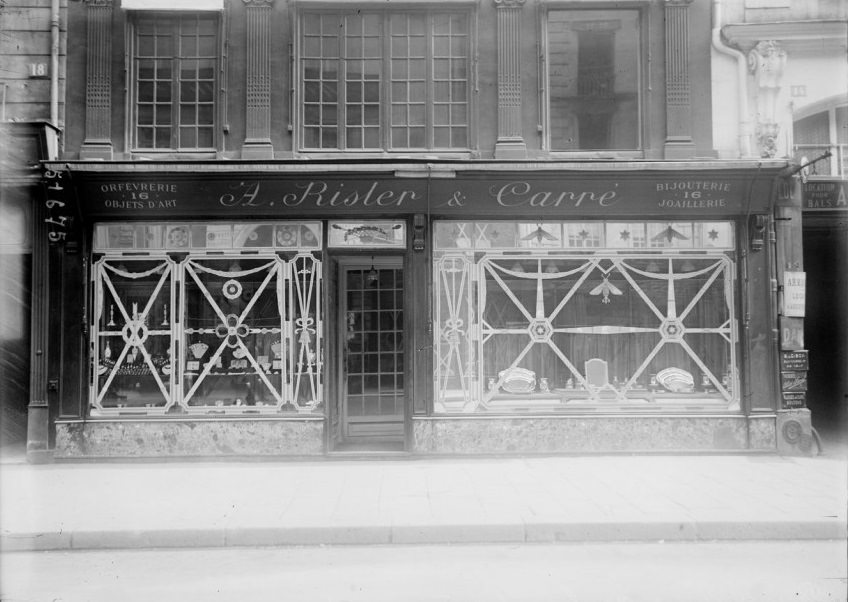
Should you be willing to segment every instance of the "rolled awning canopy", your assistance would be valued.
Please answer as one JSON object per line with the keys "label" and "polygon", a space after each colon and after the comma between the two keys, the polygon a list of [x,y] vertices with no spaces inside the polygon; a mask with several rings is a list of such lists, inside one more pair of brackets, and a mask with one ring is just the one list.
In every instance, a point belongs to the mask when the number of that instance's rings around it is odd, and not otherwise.
{"label": "rolled awning canopy", "polygon": [[223,11],[223,0],[122,0],[121,7],[127,10],[175,11]]}

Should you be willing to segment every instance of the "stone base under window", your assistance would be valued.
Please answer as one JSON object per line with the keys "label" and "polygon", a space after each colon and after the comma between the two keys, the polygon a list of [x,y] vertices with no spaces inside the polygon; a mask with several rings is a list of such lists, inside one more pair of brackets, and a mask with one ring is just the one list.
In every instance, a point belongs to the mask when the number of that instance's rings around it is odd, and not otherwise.
{"label": "stone base under window", "polygon": [[282,456],[293,457],[322,455],[324,450],[324,418],[294,420],[265,419],[261,420],[223,420],[207,419],[185,420],[98,420],[57,422],[54,458],[59,459],[108,458],[226,457],[269,457]]}

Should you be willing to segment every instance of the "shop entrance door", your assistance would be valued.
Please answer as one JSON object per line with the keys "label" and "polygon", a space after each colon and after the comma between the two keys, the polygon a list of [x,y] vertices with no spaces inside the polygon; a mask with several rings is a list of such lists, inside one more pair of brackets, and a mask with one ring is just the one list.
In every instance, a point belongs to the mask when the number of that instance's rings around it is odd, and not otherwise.
{"label": "shop entrance door", "polygon": [[341,416],[342,442],[347,444],[402,443],[404,438],[405,380],[404,335],[404,295],[402,257],[380,257],[354,263],[340,262],[338,325],[340,338]]}

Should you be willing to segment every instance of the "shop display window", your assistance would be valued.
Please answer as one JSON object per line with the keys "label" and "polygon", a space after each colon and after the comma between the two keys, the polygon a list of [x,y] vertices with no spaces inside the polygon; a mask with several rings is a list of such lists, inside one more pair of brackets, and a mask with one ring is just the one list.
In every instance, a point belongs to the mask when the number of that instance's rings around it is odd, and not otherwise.
{"label": "shop display window", "polygon": [[[323,404],[321,314],[321,259],[304,249],[281,252],[295,241],[320,247],[321,231],[319,223],[233,224],[103,224],[95,227],[94,298],[91,415],[200,413],[207,414],[305,412],[320,411]],[[184,252],[167,253],[176,243]],[[168,235],[176,231],[182,232],[177,238]]]}
{"label": "shop display window", "polygon": [[[735,258],[732,222],[690,222],[580,223],[436,222],[435,227],[435,407],[436,413],[502,411],[580,411],[738,410],[737,329],[735,314]],[[591,245],[576,244],[580,238],[593,241]]]}

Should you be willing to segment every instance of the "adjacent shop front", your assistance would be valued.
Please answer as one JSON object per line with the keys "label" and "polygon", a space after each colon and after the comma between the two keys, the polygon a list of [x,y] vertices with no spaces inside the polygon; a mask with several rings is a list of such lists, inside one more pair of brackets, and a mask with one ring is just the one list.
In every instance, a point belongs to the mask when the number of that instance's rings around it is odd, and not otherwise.
{"label": "adjacent shop front", "polygon": [[774,450],[779,383],[772,332],[776,317],[771,288],[772,253],[768,232],[779,165],[708,163],[569,164],[365,161],[357,163],[65,163],[54,168],[68,193],[64,201],[79,208],[79,253],[64,260],[54,327],[66,330],[80,322],[58,364],[55,457],[221,456],[303,456],[369,451],[428,454],[460,454],[632,450]]}
{"label": "adjacent shop front", "polygon": [[812,425],[823,435],[834,435],[845,432],[848,425],[848,374],[844,360],[848,355],[848,318],[845,308],[848,303],[848,180],[836,177],[812,176],[803,184],[803,265],[807,283],[806,310],[803,347],[809,353],[809,369],[806,389],[802,394],[812,413]]}

